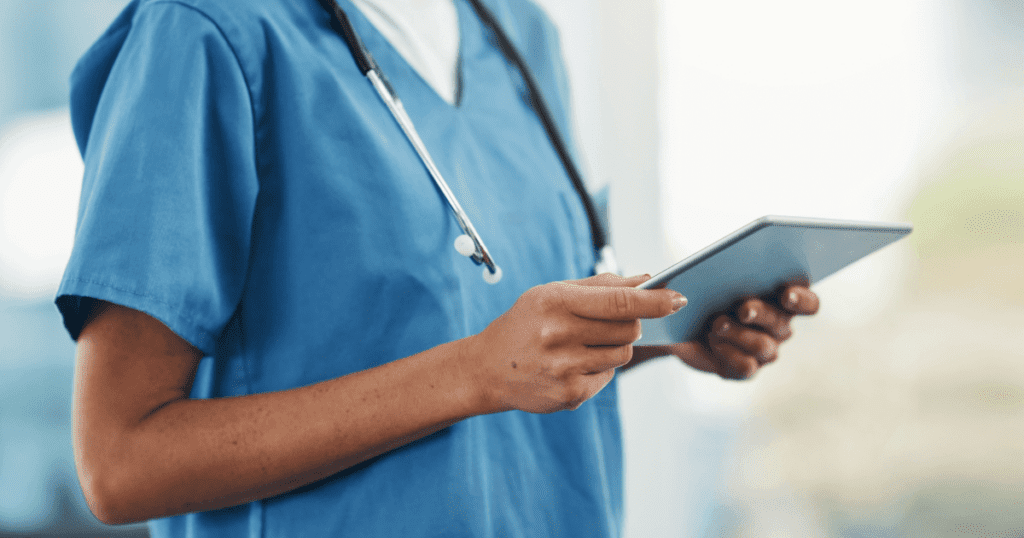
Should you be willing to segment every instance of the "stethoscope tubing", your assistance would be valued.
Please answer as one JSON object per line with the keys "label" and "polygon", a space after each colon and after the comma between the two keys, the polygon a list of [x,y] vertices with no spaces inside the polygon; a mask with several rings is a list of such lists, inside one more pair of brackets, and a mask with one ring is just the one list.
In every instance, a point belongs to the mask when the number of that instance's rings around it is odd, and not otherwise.
{"label": "stethoscope tubing", "polygon": [[[501,279],[501,270],[493,260],[482,239],[441,174],[420,137],[399,98],[354,29],[345,12],[341,9],[336,0],[318,0],[324,9],[333,15],[332,23],[345,42],[357,66],[363,75],[367,77],[379,97],[384,103],[414,149],[431,178],[444,197],[464,234],[473,241],[473,253],[458,250],[476,263],[485,265],[484,280],[493,284]],[[484,24],[491,29],[505,58],[515,65],[527,86],[529,101],[541,122],[563,166],[584,206],[591,229],[594,251],[600,258],[599,265],[606,264],[611,255],[597,212],[553,118],[525,61],[515,48],[492,13],[478,0],[468,0]]]}
{"label": "stethoscope tubing", "polygon": [[377,70],[371,68],[366,74],[379,96],[383,100],[418,155],[433,181],[447,201],[464,233],[472,239],[475,249],[470,258],[478,264],[484,264],[493,276],[498,274],[498,269],[487,249],[468,216],[444,179],[415,128],[414,124],[406,112],[401,102],[388,86]]}
{"label": "stethoscope tubing", "polygon": [[502,28],[494,14],[479,0],[468,0],[480,18],[492,31],[500,48],[507,59],[515,65],[527,86],[530,104],[538,116],[584,207],[590,225],[594,252],[601,255],[607,251],[607,238],[592,199],[588,193],[581,174],[572,157],[561,133],[548,107],[538,84],[526,62]]}

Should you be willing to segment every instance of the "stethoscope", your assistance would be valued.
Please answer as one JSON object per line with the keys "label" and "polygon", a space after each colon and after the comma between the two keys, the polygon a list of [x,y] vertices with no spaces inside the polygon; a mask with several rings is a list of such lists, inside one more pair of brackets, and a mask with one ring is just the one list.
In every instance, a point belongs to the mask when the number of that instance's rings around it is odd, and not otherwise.
{"label": "stethoscope", "polygon": [[[397,95],[366,48],[336,0],[317,0],[332,16],[332,25],[345,41],[360,71],[369,81],[400,127],[452,211],[463,233],[455,239],[455,249],[478,265],[484,264],[483,279],[490,284],[496,284],[502,279],[502,271],[491,256],[482,239],[439,171]],[[508,61],[515,65],[526,83],[528,101],[538,116],[585,208],[590,225],[594,250],[598,255],[597,272],[616,272],[614,259],[592,201],[585,188],[580,175],[542,97],[532,73],[492,13],[478,0],[468,0],[481,20],[493,33],[499,48]]]}

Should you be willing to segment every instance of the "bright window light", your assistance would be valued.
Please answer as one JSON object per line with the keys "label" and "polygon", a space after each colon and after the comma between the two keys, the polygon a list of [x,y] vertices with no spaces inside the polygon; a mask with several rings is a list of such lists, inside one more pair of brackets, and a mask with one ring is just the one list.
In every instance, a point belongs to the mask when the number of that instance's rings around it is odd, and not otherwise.
{"label": "bright window light", "polygon": [[9,125],[0,134],[0,295],[30,298],[37,298],[54,292],[70,255],[73,241],[83,167],[74,139],[67,110],[59,110],[29,117]]}
{"label": "bright window light", "polygon": [[[903,220],[902,208],[917,185],[916,166],[945,95],[944,61],[938,44],[946,11],[943,3],[918,0],[871,0],[855,3],[825,3],[806,0],[780,0],[768,3],[751,0],[728,0],[719,2],[669,1],[661,2],[661,123],[660,156],[666,233],[679,256],[693,252],[750,221],[766,214],[869,220]],[[886,308],[901,260],[895,247],[860,261],[816,288],[823,300],[822,320],[854,325]],[[705,387],[692,387],[695,397],[684,405],[714,412],[740,412],[747,408],[749,387],[694,378],[694,383],[711,383]]]}

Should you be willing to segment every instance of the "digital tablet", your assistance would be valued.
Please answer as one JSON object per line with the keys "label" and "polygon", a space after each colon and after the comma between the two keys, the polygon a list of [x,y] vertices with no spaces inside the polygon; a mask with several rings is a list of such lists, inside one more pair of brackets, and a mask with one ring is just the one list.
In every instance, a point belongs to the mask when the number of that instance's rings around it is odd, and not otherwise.
{"label": "digital tablet", "polygon": [[681,311],[665,318],[643,321],[643,338],[636,343],[654,345],[681,342],[695,339],[712,315],[728,310],[743,298],[770,294],[787,282],[798,281],[814,284],[863,257],[908,235],[912,230],[911,224],[854,221],[775,216],[766,216],[756,220],[666,269],[638,287],[642,289],[656,288],[664,284],[688,297],[688,304]]}

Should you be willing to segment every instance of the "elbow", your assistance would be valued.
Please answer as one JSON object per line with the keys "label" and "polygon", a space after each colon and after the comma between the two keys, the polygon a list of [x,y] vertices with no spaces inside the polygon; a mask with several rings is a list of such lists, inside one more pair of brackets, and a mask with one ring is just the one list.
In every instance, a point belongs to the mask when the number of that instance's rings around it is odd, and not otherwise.
{"label": "elbow", "polygon": [[86,421],[86,417],[76,413],[73,431],[73,448],[76,471],[80,487],[89,510],[97,520],[108,525],[118,525],[139,522],[149,518],[144,511],[144,494],[138,489],[145,486],[136,478],[143,474],[135,462],[139,461],[132,449],[134,443],[129,432],[122,428],[102,427]]}
{"label": "elbow", "polygon": [[140,522],[148,519],[141,512],[138,503],[139,496],[133,494],[130,490],[130,483],[131,474],[122,463],[115,458],[99,461],[95,458],[85,458],[80,455],[76,459],[79,482],[88,507],[97,520],[107,525],[117,525]]}
{"label": "elbow", "polygon": [[98,473],[92,473],[87,476],[80,472],[79,479],[85,499],[90,510],[97,520],[107,525],[119,525],[137,522],[145,519],[133,515],[133,508],[128,500],[129,496],[122,487],[118,487],[118,481],[107,476],[103,476]]}

